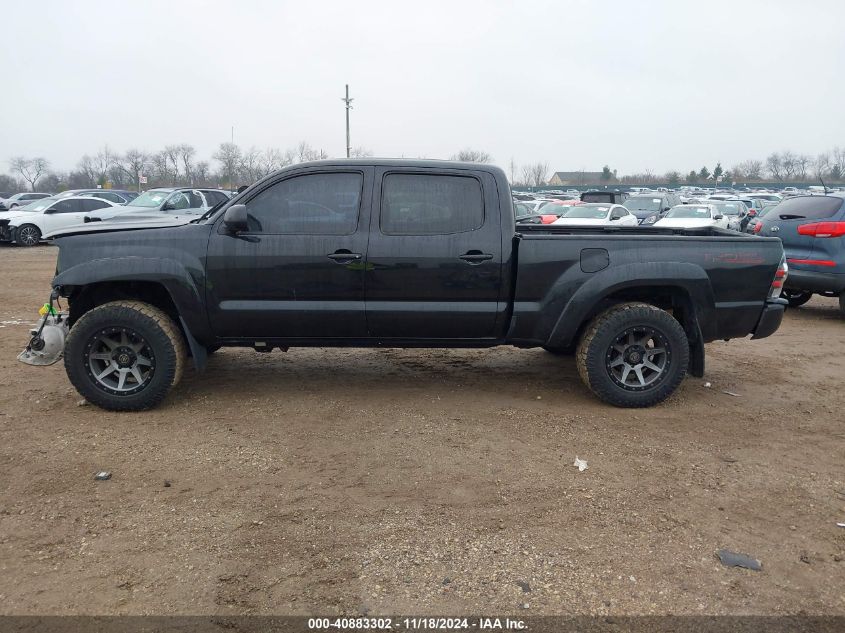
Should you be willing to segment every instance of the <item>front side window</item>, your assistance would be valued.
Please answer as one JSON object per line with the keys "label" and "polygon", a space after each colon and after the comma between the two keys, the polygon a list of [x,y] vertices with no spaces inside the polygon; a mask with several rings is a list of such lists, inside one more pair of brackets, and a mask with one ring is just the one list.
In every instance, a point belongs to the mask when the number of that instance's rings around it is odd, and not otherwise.
{"label": "front side window", "polygon": [[363,175],[359,173],[319,173],[296,176],[280,181],[263,190],[247,203],[249,233],[347,235],[354,233],[357,227],[363,184]]}
{"label": "front side window", "polygon": [[381,231],[388,235],[427,235],[450,234],[476,230],[482,226],[484,219],[482,191],[479,181],[474,177],[418,174],[388,174],[384,179],[380,223]]}
{"label": "front side window", "polygon": [[80,201],[75,199],[70,200],[61,200],[55,203],[51,208],[52,211],[56,213],[74,213],[81,212]]}

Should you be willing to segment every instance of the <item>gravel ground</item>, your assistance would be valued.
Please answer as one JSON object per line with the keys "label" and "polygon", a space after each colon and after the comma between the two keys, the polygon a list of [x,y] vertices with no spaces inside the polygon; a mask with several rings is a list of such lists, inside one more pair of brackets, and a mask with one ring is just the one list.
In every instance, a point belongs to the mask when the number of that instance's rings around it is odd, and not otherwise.
{"label": "gravel ground", "polygon": [[[845,520],[845,323],[833,300],[819,298],[789,313],[779,333],[762,341],[742,340],[709,344],[707,378],[686,380],[676,396],[656,408],[634,411],[611,408],[594,400],[579,382],[573,361],[536,350],[372,350],[296,349],[262,356],[247,350],[220,350],[203,376],[190,373],[159,409],[141,414],[112,413],[81,405],[60,364],[47,368],[26,367],[15,360],[48,289],[57,250],[0,248],[0,614],[481,614],[845,614],[845,530],[835,525]],[[720,547],[742,552],[762,560],[762,572],[722,567],[714,554]],[[111,481],[94,481],[98,470],[112,471]],[[572,465],[577,455],[590,465],[583,473]]]}

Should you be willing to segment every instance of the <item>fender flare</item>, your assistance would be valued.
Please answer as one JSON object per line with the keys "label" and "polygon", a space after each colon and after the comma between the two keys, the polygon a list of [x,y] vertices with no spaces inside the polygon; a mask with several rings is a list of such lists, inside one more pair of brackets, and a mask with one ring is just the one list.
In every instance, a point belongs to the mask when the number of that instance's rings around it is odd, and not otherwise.
{"label": "fender flare", "polygon": [[623,290],[640,288],[657,287],[681,290],[690,300],[694,320],[691,343],[697,338],[702,344],[706,337],[707,328],[714,326],[715,299],[710,280],[703,268],[695,264],[680,262],[664,262],[658,263],[644,262],[616,266],[594,274],[574,292],[566,303],[549,336],[547,344],[552,347],[567,347],[573,344],[578,333],[584,324],[610,295]]}
{"label": "fender flare", "polygon": [[197,334],[201,336],[208,332],[207,318],[201,293],[188,269],[181,263],[172,259],[158,259],[143,257],[129,256],[123,257],[95,259],[74,266],[60,273],[54,277],[52,284],[54,288],[65,286],[76,286],[83,287],[91,284],[113,282],[145,282],[156,283],[164,287],[177,310],[179,322],[182,326],[197,369],[203,371],[207,357],[206,348],[194,338]]}

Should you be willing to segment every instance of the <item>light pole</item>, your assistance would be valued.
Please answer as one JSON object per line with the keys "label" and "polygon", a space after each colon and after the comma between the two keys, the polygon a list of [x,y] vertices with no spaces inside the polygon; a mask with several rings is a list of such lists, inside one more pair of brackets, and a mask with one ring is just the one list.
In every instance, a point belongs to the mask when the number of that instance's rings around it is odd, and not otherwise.
{"label": "light pole", "polygon": [[349,97],[349,87],[347,83],[345,86],[345,97],[340,100],[345,101],[346,117],[346,155],[349,159],[351,155],[350,130],[350,116],[349,112],[352,108],[351,103],[353,99]]}

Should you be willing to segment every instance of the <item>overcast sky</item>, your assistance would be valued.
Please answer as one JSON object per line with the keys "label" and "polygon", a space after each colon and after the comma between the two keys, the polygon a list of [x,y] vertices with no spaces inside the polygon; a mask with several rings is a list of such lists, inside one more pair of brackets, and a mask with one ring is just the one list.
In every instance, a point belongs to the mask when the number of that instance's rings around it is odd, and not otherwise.
{"label": "overcast sky", "polygon": [[0,107],[0,162],[16,155],[47,157],[56,169],[71,169],[83,153],[95,153],[104,143],[117,152],[133,147],[154,151],[169,143],[192,143],[205,160],[233,132],[238,145],[287,148],[303,140],[335,157],[345,153],[342,89],[349,82],[353,99],[352,144],[370,149],[375,155],[444,158],[464,147],[487,150],[498,165],[546,160],[552,170],[599,170],[606,163],[623,173],[723,166],[785,149],[814,154],[845,142],[845,4],[842,0],[604,1],[397,1],[151,2],[20,1],[2,3],[3,33],[0,44],[4,90]]}

